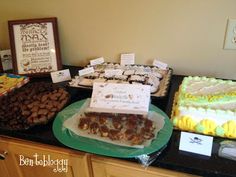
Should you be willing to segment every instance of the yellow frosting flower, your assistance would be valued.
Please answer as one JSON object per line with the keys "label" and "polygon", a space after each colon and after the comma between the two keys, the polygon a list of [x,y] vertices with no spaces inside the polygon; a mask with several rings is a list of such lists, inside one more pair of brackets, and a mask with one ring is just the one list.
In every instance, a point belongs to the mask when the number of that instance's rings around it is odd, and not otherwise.
{"label": "yellow frosting flower", "polygon": [[236,122],[233,120],[231,120],[229,121],[224,124],[222,125],[224,126],[222,126],[225,131],[225,136],[231,138],[236,138]]}
{"label": "yellow frosting flower", "polygon": [[184,116],[180,118],[179,118],[176,125],[177,125],[178,128],[183,130],[194,131],[195,126],[196,124],[192,119],[192,118],[188,116]]}
{"label": "yellow frosting flower", "polygon": [[212,120],[206,119],[204,119],[200,121],[200,123],[204,128],[204,129],[203,133],[206,134],[215,135],[215,133],[216,123]]}

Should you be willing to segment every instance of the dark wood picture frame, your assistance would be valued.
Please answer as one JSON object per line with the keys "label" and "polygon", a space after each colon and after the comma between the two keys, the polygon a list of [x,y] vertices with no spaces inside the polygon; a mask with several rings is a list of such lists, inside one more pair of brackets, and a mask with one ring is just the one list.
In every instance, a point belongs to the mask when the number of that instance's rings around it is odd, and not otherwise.
{"label": "dark wood picture frame", "polygon": [[49,76],[51,72],[56,71],[62,69],[61,57],[60,50],[58,30],[57,23],[57,17],[52,17],[50,18],[27,19],[21,20],[14,20],[8,21],[8,25],[13,65],[13,70],[15,74],[31,76],[34,77]]}

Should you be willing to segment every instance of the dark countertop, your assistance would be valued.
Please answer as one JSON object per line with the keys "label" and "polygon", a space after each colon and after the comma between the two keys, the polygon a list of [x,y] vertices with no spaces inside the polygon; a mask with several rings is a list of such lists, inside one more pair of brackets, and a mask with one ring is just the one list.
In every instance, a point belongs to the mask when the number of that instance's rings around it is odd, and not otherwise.
{"label": "dark countertop", "polygon": [[[156,167],[160,167],[168,169],[187,173],[204,176],[229,176],[231,177],[236,176],[236,161],[234,161],[222,158],[217,155],[220,142],[225,139],[219,138],[214,138],[212,154],[211,157],[204,156],[186,152],[180,151],[178,150],[180,138],[180,130],[174,130],[171,138],[165,149],[161,153],[157,158],[150,166]],[[12,131],[4,130],[0,129],[0,135],[8,136],[26,140],[67,148],[70,148],[65,146],[58,141],[53,134],[52,129],[52,122],[50,122],[46,125],[36,126],[28,130],[24,131]],[[170,118],[174,94],[177,90],[182,81],[183,76],[177,75],[173,75],[170,85],[169,92],[168,96],[164,98],[152,98],[152,103],[160,108],[167,113]],[[67,88],[71,95],[71,103],[75,102],[75,101],[87,98],[91,96],[91,90],[78,89],[72,88]],[[69,67],[71,75],[75,75],[78,71],[78,67]],[[126,160],[133,161],[137,163],[137,159],[124,159]],[[34,79],[34,81],[45,80],[45,79]],[[50,77],[46,80],[50,81]]]}

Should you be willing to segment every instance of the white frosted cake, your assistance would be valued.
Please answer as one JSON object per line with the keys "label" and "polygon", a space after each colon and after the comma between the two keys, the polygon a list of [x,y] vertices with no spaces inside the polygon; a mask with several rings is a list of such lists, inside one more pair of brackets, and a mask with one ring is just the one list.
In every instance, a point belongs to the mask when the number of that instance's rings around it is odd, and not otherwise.
{"label": "white frosted cake", "polygon": [[190,131],[200,133],[217,136],[232,138],[236,138],[236,82],[229,80],[224,80],[212,78],[200,77],[185,77],[180,87],[178,92],[176,93],[172,113],[172,119],[174,126],[182,130]]}

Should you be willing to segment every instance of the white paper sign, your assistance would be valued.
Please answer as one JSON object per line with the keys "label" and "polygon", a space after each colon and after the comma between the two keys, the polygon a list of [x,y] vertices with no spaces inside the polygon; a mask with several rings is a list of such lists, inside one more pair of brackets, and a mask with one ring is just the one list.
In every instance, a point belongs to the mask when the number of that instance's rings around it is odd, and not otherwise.
{"label": "white paper sign", "polygon": [[[16,62],[18,74],[30,74],[34,71],[38,73],[58,71],[57,60],[57,52],[54,52],[58,46],[55,40],[54,31],[54,25],[51,21],[46,22],[46,21],[42,23],[31,22],[31,23],[22,25],[18,24],[13,25],[14,38],[15,50],[17,62]],[[26,36],[30,34],[31,36]]]}
{"label": "white paper sign", "polygon": [[104,63],[104,58],[102,57],[98,58],[95,59],[91,60],[90,61],[90,65],[92,66]]}
{"label": "white paper sign", "polygon": [[153,66],[155,66],[161,69],[166,70],[168,68],[168,64],[167,64],[156,59],[154,59],[153,64]]}
{"label": "white paper sign", "polygon": [[93,67],[89,67],[81,70],[79,70],[79,76],[82,76],[87,74],[94,73],[94,68]]}
{"label": "white paper sign", "polygon": [[51,76],[53,83],[63,82],[64,81],[71,80],[71,77],[69,69],[64,69],[66,70],[62,70],[49,73],[51,74]]}
{"label": "white paper sign", "polygon": [[124,70],[118,69],[105,69],[105,76],[109,76],[107,77],[111,76],[110,77],[118,75],[122,75],[123,71]]}
{"label": "white paper sign", "polygon": [[150,86],[146,85],[125,84],[109,83],[104,83],[94,82],[93,85],[93,91],[90,106],[91,107],[95,108],[111,110],[111,112],[115,110],[119,112],[128,113],[134,113],[143,114],[147,113],[149,109],[150,97]]}
{"label": "white paper sign", "polygon": [[185,151],[199,154],[209,156],[211,156],[213,140],[213,137],[203,135],[195,134],[196,133],[181,132],[180,142],[179,149]]}
{"label": "white paper sign", "polygon": [[128,54],[121,54],[121,59],[120,64],[123,65],[130,65],[135,64],[135,54],[134,53],[130,53]]}
{"label": "white paper sign", "polygon": [[0,51],[0,60],[1,58],[0,62],[2,62],[2,66],[4,71],[10,70],[13,69],[12,62],[11,50],[4,50]]}

